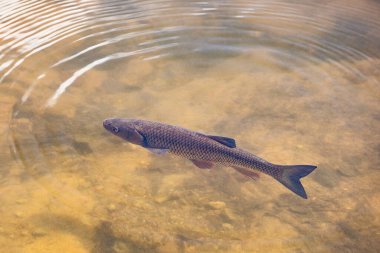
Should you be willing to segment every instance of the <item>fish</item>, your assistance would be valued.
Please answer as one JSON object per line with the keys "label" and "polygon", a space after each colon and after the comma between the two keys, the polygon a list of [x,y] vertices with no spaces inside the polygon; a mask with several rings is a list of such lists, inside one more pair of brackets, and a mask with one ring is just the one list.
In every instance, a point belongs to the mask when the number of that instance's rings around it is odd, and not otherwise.
{"label": "fish", "polygon": [[189,159],[196,166],[202,169],[211,169],[217,164],[230,167],[234,169],[245,176],[255,180],[259,177],[259,172],[268,175],[275,179],[291,191],[303,198],[307,200],[307,195],[302,184],[299,180],[311,173],[318,166],[310,165],[279,165],[271,163],[255,155],[236,146],[236,141],[232,138],[214,135],[209,135],[194,131],[189,130],[181,127],[158,122],[139,119],[117,118],[110,118],[103,121],[104,128],[113,134],[131,143],[147,149],[156,154],[164,154],[168,153]]}

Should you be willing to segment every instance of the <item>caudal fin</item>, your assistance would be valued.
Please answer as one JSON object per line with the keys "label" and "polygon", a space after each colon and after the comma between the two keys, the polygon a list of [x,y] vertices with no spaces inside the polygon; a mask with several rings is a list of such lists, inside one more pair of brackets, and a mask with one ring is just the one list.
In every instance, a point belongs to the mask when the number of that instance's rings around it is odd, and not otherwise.
{"label": "caudal fin", "polygon": [[282,175],[280,178],[276,178],[277,180],[289,189],[298,195],[305,199],[307,199],[307,195],[302,184],[301,185],[300,178],[301,178],[306,176],[314,170],[318,166],[308,165],[293,165],[289,166],[279,166],[283,171]]}

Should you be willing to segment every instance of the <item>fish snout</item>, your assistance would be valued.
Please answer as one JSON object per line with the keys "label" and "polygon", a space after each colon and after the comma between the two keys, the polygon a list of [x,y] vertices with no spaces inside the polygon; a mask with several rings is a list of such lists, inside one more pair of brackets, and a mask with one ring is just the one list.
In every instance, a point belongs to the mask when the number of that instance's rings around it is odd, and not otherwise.
{"label": "fish snout", "polygon": [[119,135],[121,125],[119,120],[114,118],[110,118],[112,119],[106,119],[103,121],[103,125],[105,129],[114,134]]}
{"label": "fish snout", "polygon": [[113,125],[112,124],[112,120],[110,119],[105,119],[103,122],[103,127],[108,130],[112,130]]}
{"label": "fish snout", "polygon": [[109,119],[105,119],[103,122],[103,125],[104,127],[111,124],[110,120]]}

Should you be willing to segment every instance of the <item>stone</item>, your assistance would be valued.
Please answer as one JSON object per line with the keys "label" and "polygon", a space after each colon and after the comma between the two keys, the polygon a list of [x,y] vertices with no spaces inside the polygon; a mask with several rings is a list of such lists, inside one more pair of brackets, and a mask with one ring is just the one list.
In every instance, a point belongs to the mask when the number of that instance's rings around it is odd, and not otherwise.
{"label": "stone", "polygon": [[108,205],[107,209],[110,211],[115,211],[116,210],[116,206],[113,204],[109,204],[111,205]]}
{"label": "stone", "polygon": [[41,237],[47,235],[47,232],[41,229],[38,229],[34,230],[31,234],[33,235],[31,236],[37,237]]}
{"label": "stone", "polygon": [[219,201],[212,201],[208,203],[208,206],[212,208],[212,209],[219,210],[224,209],[226,205],[225,202]]}

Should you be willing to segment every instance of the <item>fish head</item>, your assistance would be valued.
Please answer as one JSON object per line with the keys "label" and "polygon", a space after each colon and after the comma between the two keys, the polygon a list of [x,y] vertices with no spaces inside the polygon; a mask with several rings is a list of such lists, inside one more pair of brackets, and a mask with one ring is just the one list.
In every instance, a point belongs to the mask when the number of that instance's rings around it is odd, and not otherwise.
{"label": "fish head", "polygon": [[138,130],[137,131],[138,127],[136,120],[130,119],[114,118],[110,118],[112,119],[107,119],[103,121],[103,124],[104,128],[113,134],[131,143],[139,145],[144,146],[145,140],[144,142],[144,137]]}

